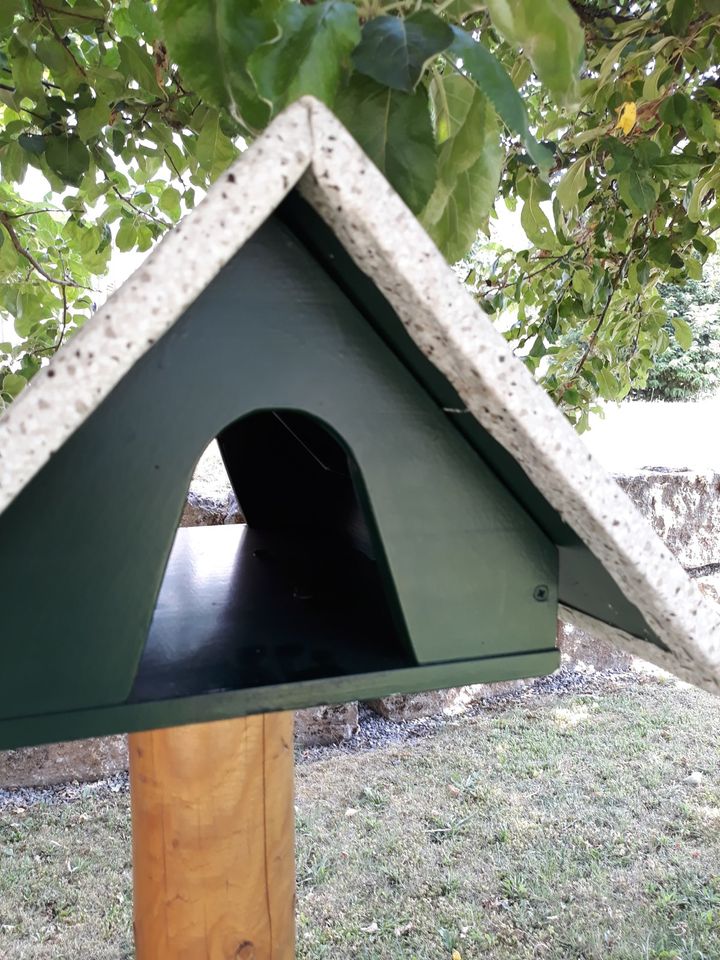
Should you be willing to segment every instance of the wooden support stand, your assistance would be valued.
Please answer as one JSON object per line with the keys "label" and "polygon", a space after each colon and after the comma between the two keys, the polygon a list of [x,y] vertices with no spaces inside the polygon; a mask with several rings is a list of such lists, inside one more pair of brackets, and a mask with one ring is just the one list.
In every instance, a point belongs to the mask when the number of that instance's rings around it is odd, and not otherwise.
{"label": "wooden support stand", "polygon": [[294,908],[295,888],[293,776],[293,714],[288,712],[132,734],[130,744],[134,874],[134,922],[137,960],[295,960]]}

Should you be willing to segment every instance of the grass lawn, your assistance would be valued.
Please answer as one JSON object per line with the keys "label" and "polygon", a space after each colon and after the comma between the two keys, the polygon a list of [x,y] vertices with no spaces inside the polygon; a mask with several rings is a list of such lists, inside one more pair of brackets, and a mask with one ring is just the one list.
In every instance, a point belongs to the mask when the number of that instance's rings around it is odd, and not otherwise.
{"label": "grass lawn", "polygon": [[[720,713],[716,698],[674,683],[650,683],[581,695],[534,697],[449,724],[416,741],[363,753],[332,752],[297,767],[298,958],[361,958],[371,960],[450,960],[454,948],[464,960],[595,960],[718,960],[720,954]],[[127,793],[89,791],[74,802],[0,808],[0,959],[5,960],[105,960],[132,957],[130,839]]]}

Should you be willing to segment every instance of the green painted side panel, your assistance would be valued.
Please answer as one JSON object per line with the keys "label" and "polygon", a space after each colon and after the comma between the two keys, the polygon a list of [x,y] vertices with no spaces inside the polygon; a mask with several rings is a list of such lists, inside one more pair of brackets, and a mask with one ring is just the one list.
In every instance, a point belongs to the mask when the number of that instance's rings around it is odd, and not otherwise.
{"label": "green painted side panel", "polygon": [[[0,605],[3,611],[3,669],[0,675],[0,718],[24,717],[122,705],[133,688],[166,563],[194,465],[208,441],[241,416],[262,409],[304,410],[339,434],[357,464],[373,530],[387,597],[415,664],[482,659],[533,671],[518,655],[543,656],[554,646],[557,593],[557,550],[338,287],[286,227],[272,220],[253,238],[175,326],[141,360],[0,518]],[[317,703],[352,695],[350,678],[317,678]],[[118,708],[128,729],[146,708],[137,702]],[[121,360],[125,345],[121,336],[107,346]],[[93,735],[95,714],[87,714],[88,726],[74,735]],[[177,723],[183,709],[173,700],[167,714]],[[448,683],[470,682],[447,666]],[[295,704],[272,696],[266,710]],[[399,670],[389,689],[402,690],[405,674]],[[153,725],[164,722],[162,706],[152,709]],[[534,599],[537,585],[547,586],[545,603]]]}
{"label": "green painted side panel", "polygon": [[[639,611],[624,595],[609,573],[537,489],[510,453],[494,440],[474,417],[459,414],[450,417],[456,427],[559,550],[559,596],[560,602],[665,649],[665,645],[648,625]],[[421,351],[412,339],[390,305],[368,277],[359,270],[327,225],[298,194],[292,193],[283,204],[278,213],[388,345],[441,407],[459,410],[464,405],[453,387]]]}

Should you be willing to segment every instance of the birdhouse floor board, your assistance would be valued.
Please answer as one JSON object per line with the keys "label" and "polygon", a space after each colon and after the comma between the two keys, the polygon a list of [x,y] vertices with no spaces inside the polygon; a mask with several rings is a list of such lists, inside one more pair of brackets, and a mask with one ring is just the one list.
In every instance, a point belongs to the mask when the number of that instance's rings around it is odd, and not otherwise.
{"label": "birdhouse floor board", "polygon": [[302,681],[411,667],[417,664],[403,637],[397,633],[374,562],[329,536],[315,538],[277,534],[236,525],[178,530],[130,700],[136,702],[284,683],[290,676]]}

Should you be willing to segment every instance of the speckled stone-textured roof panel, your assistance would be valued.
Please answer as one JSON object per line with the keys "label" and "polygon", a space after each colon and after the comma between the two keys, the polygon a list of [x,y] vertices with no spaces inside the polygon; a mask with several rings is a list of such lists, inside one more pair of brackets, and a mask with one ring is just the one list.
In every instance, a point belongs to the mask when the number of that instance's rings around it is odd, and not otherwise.
{"label": "speckled stone-textured roof panel", "polygon": [[[337,235],[353,259],[383,293],[421,349],[452,384],[467,407],[488,432],[513,455],[542,494],[589,547],[669,649],[669,654],[615,631],[613,639],[699,685],[717,691],[720,686],[720,614],[708,604],[655,533],[593,457],[457,279],[416,219],[334,116],[318,102],[306,97],[286,110],[214,186],[200,206],[164,239],[142,266],[40,374],[0,421],[0,512],[103,399],[124,374],[175,321],[296,184]],[[588,618],[565,609],[562,615],[588,630]]]}

